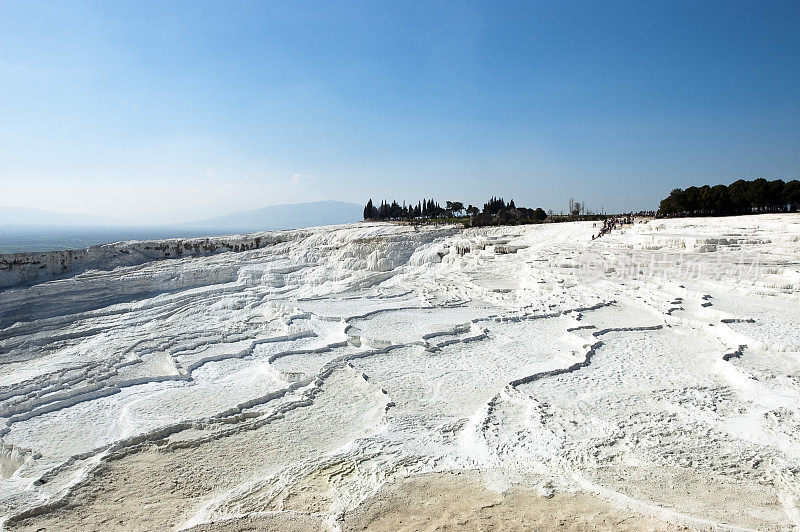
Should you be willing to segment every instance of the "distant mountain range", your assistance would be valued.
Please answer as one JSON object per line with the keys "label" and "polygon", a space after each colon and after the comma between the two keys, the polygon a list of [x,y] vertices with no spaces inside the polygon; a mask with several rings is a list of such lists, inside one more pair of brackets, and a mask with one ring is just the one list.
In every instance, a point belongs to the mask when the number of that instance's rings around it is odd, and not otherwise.
{"label": "distant mountain range", "polygon": [[334,201],[269,206],[261,209],[251,210],[191,222],[157,225],[134,225],[114,218],[79,214],[67,214],[37,209],[0,206],[0,253],[5,253],[85,248],[92,245],[119,241],[208,236],[341,224],[359,221],[363,215],[363,207],[357,204]]}
{"label": "distant mountain range", "polygon": [[60,226],[90,226],[131,225],[127,222],[109,217],[82,214],[62,213],[32,208],[0,206],[0,225],[13,226],[45,226],[49,227]]}
{"label": "distant mountain range", "polygon": [[194,231],[201,231],[206,229],[216,232],[228,232],[233,233],[296,228],[349,223],[356,222],[363,218],[363,205],[329,200],[317,202],[268,206],[260,209],[245,211],[196,221],[177,224],[172,224],[171,227],[192,229]]}
{"label": "distant mountain range", "polygon": [[95,215],[61,213],[40,209],[0,206],[0,226],[55,227],[72,226],[77,227],[99,226],[134,227],[158,227],[176,229],[209,230],[216,233],[221,231],[236,232],[252,232],[268,230],[297,228],[355,222],[361,219],[363,214],[363,207],[357,204],[330,200],[317,202],[268,206],[260,209],[236,212],[231,214],[188,222],[164,224],[132,224],[123,220]]}

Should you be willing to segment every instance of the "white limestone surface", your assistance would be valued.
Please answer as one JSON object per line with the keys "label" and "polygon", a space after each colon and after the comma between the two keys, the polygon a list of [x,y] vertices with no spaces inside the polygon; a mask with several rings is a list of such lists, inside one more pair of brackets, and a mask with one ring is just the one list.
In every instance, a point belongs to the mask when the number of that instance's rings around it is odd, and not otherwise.
{"label": "white limestone surface", "polygon": [[763,215],[725,218],[658,220],[638,223],[592,241],[592,222],[471,229],[361,224],[281,232],[238,238],[237,250],[209,242],[196,253],[131,259],[130,250],[176,249],[174,243],[127,243],[81,254],[81,267],[52,273],[37,285],[29,274],[5,271],[3,279],[29,283],[0,291],[0,514],[7,529],[69,528],[182,529],[226,519],[284,514],[313,516],[332,529],[384,485],[410,475],[469,470],[483,472],[494,490],[519,484],[546,493],[587,493],[657,521],[692,528],[786,529],[800,526],[800,216]]}

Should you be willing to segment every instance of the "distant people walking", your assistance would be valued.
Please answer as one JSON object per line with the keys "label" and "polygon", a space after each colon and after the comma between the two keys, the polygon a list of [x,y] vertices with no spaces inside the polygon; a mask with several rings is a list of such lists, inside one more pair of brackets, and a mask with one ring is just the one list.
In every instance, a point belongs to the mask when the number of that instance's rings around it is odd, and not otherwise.
{"label": "distant people walking", "polygon": [[625,225],[631,225],[633,222],[633,217],[631,213],[617,217],[608,218],[603,221],[603,225],[599,233],[596,237],[593,234],[592,238],[593,240],[611,232],[613,229],[621,228]]}

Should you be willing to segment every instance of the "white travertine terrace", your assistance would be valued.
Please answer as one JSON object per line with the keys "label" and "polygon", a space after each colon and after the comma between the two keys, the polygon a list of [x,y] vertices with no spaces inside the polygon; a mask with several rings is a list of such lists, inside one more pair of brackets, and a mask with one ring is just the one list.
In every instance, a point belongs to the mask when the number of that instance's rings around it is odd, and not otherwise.
{"label": "white travertine terrace", "polygon": [[[181,254],[172,253],[180,241],[119,243],[78,252],[68,268],[38,255],[5,255],[0,296],[0,465],[0,511],[7,529],[78,528],[178,529],[249,516],[284,514],[317,519],[330,529],[343,528],[344,517],[390,482],[418,474],[479,471],[496,487],[525,485],[543,493],[589,493],[619,508],[679,526],[780,530],[800,525],[800,217],[794,214],[657,221],[640,223],[595,240],[592,222],[471,229],[360,224],[261,234],[217,239],[180,242]],[[35,259],[43,274],[30,274]]]}

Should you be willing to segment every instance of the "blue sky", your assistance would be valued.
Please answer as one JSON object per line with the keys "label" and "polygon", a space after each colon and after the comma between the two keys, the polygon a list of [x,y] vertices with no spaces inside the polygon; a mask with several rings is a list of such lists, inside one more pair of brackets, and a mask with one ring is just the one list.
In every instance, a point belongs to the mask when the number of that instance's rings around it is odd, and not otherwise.
{"label": "blue sky", "polygon": [[263,2],[49,2],[0,0],[0,204],[114,216],[142,222],[178,221],[272,204],[331,199],[364,203],[369,197],[415,200],[422,196],[481,204],[493,194],[515,199],[518,204],[563,210],[572,196],[599,210],[651,209],[674,187],[756,177],[800,178],[800,1],[716,2]]}

